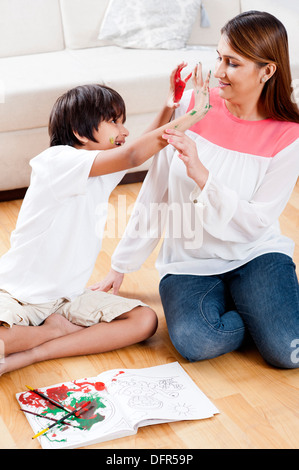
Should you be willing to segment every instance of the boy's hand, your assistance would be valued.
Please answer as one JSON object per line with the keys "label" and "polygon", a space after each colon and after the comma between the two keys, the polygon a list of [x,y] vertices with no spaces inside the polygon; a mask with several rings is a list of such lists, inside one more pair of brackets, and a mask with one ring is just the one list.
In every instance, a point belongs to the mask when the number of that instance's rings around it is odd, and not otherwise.
{"label": "boy's hand", "polygon": [[107,292],[112,289],[112,294],[117,295],[124,278],[124,274],[116,271],[111,268],[107,276],[101,281],[91,286],[88,288],[94,291],[98,290],[102,291]]}
{"label": "boy's hand", "polygon": [[209,85],[211,74],[211,70],[207,75],[205,81],[203,81],[202,74],[202,64],[198,63],[193,71],[192,78],[194,90],[194,94],[195,100],[194,109],[202,111],[206,110],[206,113],[210,109],[209,99]]}
{"label": "boy's hand", "polygon": [[183,62],[177,66],[172,72],[170,78],[170,86],[169,95],[167,101],[167,106],[174,109],[178,107],[185,88],[188,81],[191,78],[192,74],[191,72],[184,80],[181,77],[181,72],[187,65],[187,63]]}

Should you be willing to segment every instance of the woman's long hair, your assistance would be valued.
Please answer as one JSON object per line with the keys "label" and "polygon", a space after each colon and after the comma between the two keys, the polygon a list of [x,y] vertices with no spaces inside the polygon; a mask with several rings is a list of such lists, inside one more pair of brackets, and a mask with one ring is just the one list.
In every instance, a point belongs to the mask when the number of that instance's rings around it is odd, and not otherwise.
{"label": "woman's long hair", "polygon": [[288,39],[286,30],[283,24],[274,16],[266,12],[254,11],[250,11],[242,13],[229,21],[228,21],[221,31],[234,51],[248,59],[254,61],[259,68],[273,62],[276,66],[276,70],[273,76],[265,83],[260,99],[260,103],[268,117],[277,120],[295,122],[299,123],[299,110],[296,104],[292,100],[292,80],[290,67],[289,54]]}

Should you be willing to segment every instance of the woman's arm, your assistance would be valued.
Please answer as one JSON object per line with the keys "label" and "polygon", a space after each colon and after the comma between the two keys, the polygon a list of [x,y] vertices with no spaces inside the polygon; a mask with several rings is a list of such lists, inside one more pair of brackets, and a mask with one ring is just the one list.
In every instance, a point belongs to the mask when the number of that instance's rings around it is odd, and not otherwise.
{"label": "woman's arm", "polygon": [[277,222],[289,199],[299,174],[299,161],[298,157],[299,143],[298,139],[274,156],[262,181],[250,200],[242,199],[238,193],[208,171],[200,160],[195,143],[186,135],[171,129],[165,138],[179,153],[179,157],[185,163],[187,175],[197,184],[190,197],[201,216],[204,229],[214,237],[222,241],[231,243],[231,252],[237,255],[240,243],[253,243],[262,238],[269,228]]}
{"label": "woman's arm", "polygon": [[143,183],[124,233],[112,257],[112,266],[110,271],[106,277],[99,282],[89,287],[90,289],[95,290],[109,291],[111,288],[113,294],[118,294],[124,275],[121,273],[135,271],[139,269],[158,244],[164,230],[167,214],[168,188],[168,177],[170,164],[174,154],[174,150],[171,146],[167,146],[160,154],[155,155],[153,162]]}
{"label": "woman's arm", "polygon": [[[158,128],[147,133],[131,143],[125,144],[121,147],[100,152],[96,157],[91,169],[90,176],[96,176],[115,172],[135,167],[140,165],[156,153],[163,149],[169,143],[162,137],[165,132],[165,124]],[[211,72],[209,72],[204,83],[202,79],[200,66],[196,66],[193,73],[193,80],[195,91],[195,104],[193,109],[186,114],[174,120],[167,124],[167,129],[177,129],[183,132],[185,131],[205,116],[209,109],[209,83]]]}

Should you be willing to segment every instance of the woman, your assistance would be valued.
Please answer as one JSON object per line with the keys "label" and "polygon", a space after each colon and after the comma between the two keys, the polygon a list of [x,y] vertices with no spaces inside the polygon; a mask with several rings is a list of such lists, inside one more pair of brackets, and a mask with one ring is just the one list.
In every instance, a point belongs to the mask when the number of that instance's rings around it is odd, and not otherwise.
{"label": "woman", "polygon": [[[278,220],[292,192],[299,173],[299,114],[297,106],[291,100],[291,77],[289,61],[287,33],[281,22],[268,13],[252,11],[237,16],[224,26],[217,50],[218,56],[214,75],[219,81],[219,86],[211,90],[210,103],[212,107],[204,119],[184,134],[170,129],[164,136],[170,145],[156,157],[140,192],[135,210],[124,235],[112,258],[112,269],[105,280],[92,288],[118,291],[124,273],[138,269],[156,245],[164,227],[165,238],[156,263],[161,276],[160,293],[171,340],[180,354],[191,361],[213,358],[240,347],[247,329],[265,360],[276,367],[289,368],[298,367],[299,359],[294,348],[299,345],[299,288],[292,256],[294,247],[293,241],[281,235]],[[169,216],[160,227],[153,203],[167,203],[177,223],[171,225]],[[191,109],[194,98],[191,92],[186,92],[176,115]],[[136,226],[142,221],[148,237],[141,233],[136,238]]]}

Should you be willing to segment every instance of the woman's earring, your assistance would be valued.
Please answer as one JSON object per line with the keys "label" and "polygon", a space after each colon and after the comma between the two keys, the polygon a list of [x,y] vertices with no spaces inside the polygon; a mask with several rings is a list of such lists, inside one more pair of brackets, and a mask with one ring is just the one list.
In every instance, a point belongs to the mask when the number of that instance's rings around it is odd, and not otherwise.
{"label": "woman's earring", "polygon": [[266,82],[266,77],[262,77],[261,82],[264,83]]}

